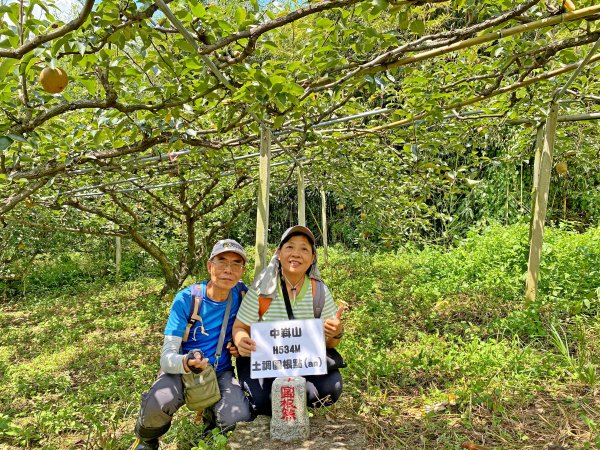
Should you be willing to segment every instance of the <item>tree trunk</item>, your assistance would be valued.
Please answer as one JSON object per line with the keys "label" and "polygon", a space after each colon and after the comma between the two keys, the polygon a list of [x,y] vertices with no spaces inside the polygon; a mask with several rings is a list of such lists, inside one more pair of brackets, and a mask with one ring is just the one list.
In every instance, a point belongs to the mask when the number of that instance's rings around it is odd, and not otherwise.
{"label": "tree trunk", "polygon": [[180,285],[179,277],[172,263],[168,259],[165,253],[161,249],[151,242],[149,241],[136,230],[132,227],[128,225],[127,230],[130,235],[131,235],[133,240],[143,249],[158,262],[165,278],[165,285],[161,291],[160,295],[161,299],[168,291],[176,291]]}

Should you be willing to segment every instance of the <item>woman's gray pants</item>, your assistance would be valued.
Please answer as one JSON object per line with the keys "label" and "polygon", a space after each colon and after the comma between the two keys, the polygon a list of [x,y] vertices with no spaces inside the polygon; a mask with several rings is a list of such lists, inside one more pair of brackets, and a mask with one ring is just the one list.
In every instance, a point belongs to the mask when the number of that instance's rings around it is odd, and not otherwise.
{"label": "woman's gray pants", "polygon": [[[168,431],[172,418],[176,411],[185,404],[182,376],[178,374],[169,374],[162,372],[147,393],[142,394],[140,413],[135,426],[135,432],[141,439],[153,439],[159,437]],[[217,375],[221,398],[211,409],[217,426],[222,429],[230,429],[239,421],[249,421],[251,417],[248,401],[244,394],[238,381],[234,376],[233,371],[227,370]]]}

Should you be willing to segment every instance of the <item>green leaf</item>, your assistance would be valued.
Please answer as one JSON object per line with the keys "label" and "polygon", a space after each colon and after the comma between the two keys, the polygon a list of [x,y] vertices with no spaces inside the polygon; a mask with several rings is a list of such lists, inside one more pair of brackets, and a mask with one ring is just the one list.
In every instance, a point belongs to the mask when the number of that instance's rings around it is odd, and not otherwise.
{"label": "green leaf", "polygon": [[273,50],[277,50],[279,47],[276,43],[270,40],[266,41],[265,41],[262,43],[262,47],[268,49]]}
{"label": "green leaf", "polygon": [[94,133],[94,138],[93,136],[94,143],[98,146],[100,146],[103,142],[103,130],[98,130],[98,131]]}
{"label": "green leaf", "polygon": [[178,39],[175,45],[176,45],[178,49],[192,53],[196,52],[195,51],[195,48],[190,45],[185,39]]}
{"label": "green leaf", "polygon": [[423,21],[419,19],[415,20],[413,20],[410,24],[410,30],[419,35],[423,34],[425,30],[425,26]]}
{"label": "green leaf", "polygon": [[334,22],[329,19],[325,18],[321,18],[317,20],[316,24],[315,24],[317,28],[326,28],[330,27],[333,23]]}
{"label": "green leaf", "polygon": [[[206,10],[202,4],[200,3],[194,3],[196,4],[191,4],[191,10],[193,15],[197,18],[204,18],[206,15]],[[188,3],[189,4],[193,2]]]}
{"label": "green leaf", "polygon": [[18,61],[18,60],[14,59],[10,59],[8,58],[3,60],[0,64],[0,79],[4,80],[6,76],[8,73]]}
{"label": "green leaf", "polygon": [[372,0],[371,4],[374,5],[370,13],[374,15],[379,13],[387,8],[389,3],[387,0]]}
{"label": "green leaf", "polygon": [[77,81],[79,81],[87,90],[90,94],[90,95],[95,96],[97,91],[97,83],[96,79],[92,78],[82,77],[77,77]]}
{"label": "green leaf", "polygon": [[398,14],[398,25],[401,30],[407,30],[409,26],[410,23],[408,13],[405,11],[403,11]]}
{"label": "green leaf", "polygon": [[14,141],[16,141],[24,143],[28,143],[28,141],[21,135],[10,133],[7,136],[13,140]]}
{"label": "green leaf", "polygon": [[31,66],[32,62],[37,62],[38,60],[33,53],[29,53],[22,58],[19,69],[20,69],[20,73],[21,75],[25,75],[28,71],[29,67]]}
{"label": "green leaf", "polygon": [[59,51],[63,49],[63,47],[69,40],[72,36],[68,32],[67,34],[61,37],[52,43],[51,52],[52,55],[56,55]]}
{"label": "green leaf", "polygon": [[191,57],[186,59],[185,62],[185,66],[190,69],[196,70],[201,69],[204,67],[198,60],[198,59],[193,56]]}
{"label": "green leaf", "polygon": [[238,24],[241,24],[246,18],[246,11],[244,8],[240,7],[237,7],[235,13],[235,17]]}
{"label": "green leaf", "polygon": [[293,83],[290,83],[286,84],[282,90],[282,92],[286,92],[292,95],[296,96],[300,96],[304,94],[304,88],[297,84],[292,82]]}
{"label": "green leaf", "polygon": [[285,116],[281,115],[282,116],[276,116],[273,122],[273,128],[276,129],[280,129],[283,124],[285,120]]}
{"label": "green leaf", "polygon": [[7,136],[0,136],[0,151],[2,151],[8,148],[13,143],[13,139]]}

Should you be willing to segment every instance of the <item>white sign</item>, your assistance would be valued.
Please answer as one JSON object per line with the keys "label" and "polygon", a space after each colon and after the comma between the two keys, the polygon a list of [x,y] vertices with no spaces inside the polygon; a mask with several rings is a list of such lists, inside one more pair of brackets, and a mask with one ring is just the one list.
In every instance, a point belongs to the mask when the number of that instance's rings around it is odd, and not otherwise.
{"label": "white sign", "polygon": [[251,337],[256,343],[256,351],[251,352],[251,379],[286,376],[322,375],[327,373],[325,339],[322,319],[309,319],[307,320],[294,320],[267,322],[258,322],[251,325]]}

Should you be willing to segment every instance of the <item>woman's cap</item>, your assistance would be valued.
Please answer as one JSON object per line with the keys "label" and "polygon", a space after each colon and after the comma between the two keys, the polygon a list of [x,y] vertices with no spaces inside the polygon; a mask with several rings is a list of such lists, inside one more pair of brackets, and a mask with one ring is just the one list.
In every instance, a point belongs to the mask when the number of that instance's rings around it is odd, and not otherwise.
{"label": "woman's cap", "polygon": [[306,236],[309,240],[312,246],[314,247],[316,242],[315,238],[313,234],[307,227],[299,225],[295,225],[287,229],[282,235],[280,240],[279,247],[293,234],[302,234]]}
{"label": "woman's cap", "polygon": [[243,247],[236,241],[232,239],[225,239],[223,240],[219,240],[214,246],[210,255],[209,260],[218,255],[227,252],[232,252],[237,254],[241,256],[246,264],[247,260],[247,256],[245,251]]}

